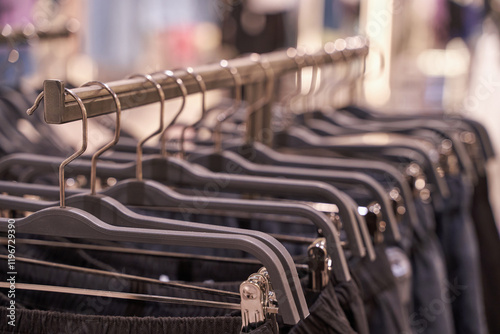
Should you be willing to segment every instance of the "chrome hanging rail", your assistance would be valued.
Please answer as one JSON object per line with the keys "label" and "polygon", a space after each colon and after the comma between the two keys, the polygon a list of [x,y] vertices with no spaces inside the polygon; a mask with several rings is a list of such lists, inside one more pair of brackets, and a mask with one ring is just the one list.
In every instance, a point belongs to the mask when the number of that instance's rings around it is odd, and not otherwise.
{"label": "chrome hanging rail", "polygon": [[[62,124],[82,119],[79,107],[72,97],[65,93],[64,82],[59,80],[45,80],[43,87],[45,101],[44,106],[44,113],[45,121],[50,124]],[[362,35],[338,40],[313,55],[307,55],[308,60],[314,57],[314,61],[319,65],[323,64],[361,59],[368,54],[368,42]],[[158,102],[157,90],[141,78],[133,78],[106,83],[117,95],[121,102],[122,110],[129,109],[153,103]],[[108,92],[98,85],[71,89],[83,101],[89,118],[115,112],[115,102]],[[229,88],[234,85],[234,81],[227,71],[221,70],[220,63],[196,67],[195,72],[202,76],[205,82],[207,90]],[[297,58],[290,55],[296,49],[290,49],[283,51],[276,51],[262,55],[272,67],[276,77],[297,70]],[[229,60],[230,66],[235,67],[240,75],[243,85],[265,81],[265,74],[256,62],[246,57]],[[161,86],[165,95],[165,99],[171,99],[182,95],[175,83],[161,74],[151,75]],[[174,75],[184,81],[188,94],[199,93],[199,86],[195,79],[184,71],[174,71]]]}

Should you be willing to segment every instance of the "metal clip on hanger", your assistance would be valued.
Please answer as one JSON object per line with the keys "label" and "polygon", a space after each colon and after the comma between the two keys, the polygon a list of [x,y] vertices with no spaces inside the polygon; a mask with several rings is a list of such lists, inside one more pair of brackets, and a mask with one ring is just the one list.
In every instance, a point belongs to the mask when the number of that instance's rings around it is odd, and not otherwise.
{"label": "metal clip on hanger", "polygon": [[321,291],[329,282],[329,278],[330,264],[329,266],[330,258],[328,252],[325,246],[326,240],[323,238],[317,238],[308,248],[307,255],[308,253],[309,277],[309,288],[314,291],[317,292]]}
{"label": "metal clip on hanger", "polygon": [[245,333],[249,331],[249,325],[264,322],[268,318],[277,312],[273,311],[277,308],[274,291],[273,291],[265,268],[261,268],[258,273],[251,274],[248,279],[240,285],[241,304],[242,314],[242,333]]}

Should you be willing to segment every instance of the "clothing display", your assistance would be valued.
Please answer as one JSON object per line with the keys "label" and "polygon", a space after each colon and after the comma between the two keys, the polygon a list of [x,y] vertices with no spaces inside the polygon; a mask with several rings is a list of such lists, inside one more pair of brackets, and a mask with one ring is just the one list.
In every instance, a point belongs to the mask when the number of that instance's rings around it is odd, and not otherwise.
{"label": "clothing display", "polygon": [[[0,86],[0,261],[7,270],[0,271],[0,307],[0,333],[87,333],[356,334],[485,334],[498,332],[500,240],[490,202],[485,166],[494,156],[491,140],[483,125],[464,117],[449,117],[444,113],[404,115],[397,110],[389,116],[354,102],[339,109],[329,98],[330,86],[350,89],[358,84],[353,73],[363,72],[371,44],[361,35],[338,40],[311,54],[299,50],[275,51],[290,42],[291,1],[259,12],[259,2],[224,4],[222,40],[240,50],[260,53],[193,68],[136,75],[107,83],[95,81],[71,89],[61,81],[47,79],[39,92]],[[126,114],[145,112],[138,106],[155,110],[158,116],[121,128]],[[178,120],[195,109],[186,102],[187,95],[200,93],[202,100],[196,108],[197,121],[184,124]],[[205,92],[229,90],[230,94],[207,109]],[[78,122],[83,131],[55,132],[54,126]],[[115,133],[110,142],[94,149],[92,139],[108,134]],[[339,66],[347,69],[341,81],[329,72]],[[192,14],[188,3],[177,8],[179,14]],[[168,102],[183,99],[175,113]],[[190,25],[186,36],[203,34]],[[136,128],[150,133],[142,138]],[[349,4],[351,15],[358,8]],[[157,7],[151,1],[147,12]],[[44,115],[38,108],[43,99]]]}

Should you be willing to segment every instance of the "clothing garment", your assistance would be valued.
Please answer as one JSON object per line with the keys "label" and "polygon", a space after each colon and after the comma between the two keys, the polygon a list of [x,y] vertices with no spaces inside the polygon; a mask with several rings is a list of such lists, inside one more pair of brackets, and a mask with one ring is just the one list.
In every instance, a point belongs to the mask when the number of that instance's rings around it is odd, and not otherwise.
{"label": "clothing garment", "polygon": [[341,307],[353,330],[359,334],[369,334],[369,327],[363,302],[358,286],[352,279],[351,281],[335,283],[335,292]]}
{"label": "clothing garment", "polygon": [[[19,291],[16,300],[31,309],[54,312],[70,312],[74,314],[97,314],[110,317],[179,317],[226,317],[227,311],[223,309],[177,305],[92,297],[28,291]],[[340,283],[336,288],[332,280],[319,294],[307,290],[307,276],[304,286],[311,315],[292,328],[282,326],[285,332],[289,330],[293,333],[356,333],[351,327],[352,323],[359,329],[358,333],[368,333],[364,309],[357,286],[352,282]],[[236,302],[228,296],[209,295],[196,291],[172,288],[154,284],[111,278],[100,275],[76,272],[69,270],[19,262],[16,265],[19,272],[23,273],[23,282],[117,291],[229,302]],[[151,258],[148,262],[148,257],[137,255],[105,253],[92,251],[71,250],[67,253],[52,249],[29,245],[20,245],[19,254],[60,262],[64,260],[77,264],[122,272],[121,266],[130,263],[146,263],[143,269],[149,267],[156,268],[165,266],[165,272],[170,273],[172,279],[176,279],[175,273],[166,269],[175,266],[176,259]],[[236,292],[241,282],[201,282],[196,285]],[[211,266],[220,271],[242,270],[234,263],[218,263],[210,262]],[[184,264],[191,262],[201,264],[197,260],[181,259]],[[184,265],[182,277],[187,278],[189,272]],[[152,271],[158,276],[158,270],[150,270],[146,274],[153,278]],[[340,304],[337,295],[341,296],[342,306]],[[191,273],[199,277],[196,271]],[[163,261],[173,260],[169,263]],[[349,314],[350,320],[345,316]]]}
{"label": "clothing garment", "polygon": [[472,188],[460,175],[454,177],[447,174],[446,179],[450,189],[450,198],[446,199],[444,210],[437,213],[437,231],[444,253],[450,287],[450,292],[455,291],[454,296],[450,296],[456,332],[457,334],[480,333],[487,333],[486,322],[482,290],[478,244],[469,209]]}
{"label": "clothing garment", "polygon": [[471,212],[476,233],[478,238],[479,262],[481,270],[481,279],[483,290],[483,297],[489,333],[500,333],[500,305],[498,301],[500,300],[500,268],[498,261],[500,254],[500,238],[493,214],[488,195],[488,181],[486,176],[480,176],[474,189],[474,193],[472,199],[472,208]]}
{"label": "clothing garment", "polygon": [[[53,334],[57,333],[90,334],[100,333],[113,334],[156,334],[165,333],[188,334],[196,333],[211,334],[239,334],[241,329],[241,317],[226,316],[222,317],[189,317],[185,318],[175,317],[163,317],[159,318],[149,317],[142,318],[138,317],[124,317],[89,315],[79,315],[59,312],[21,309],[16,309],[16,327],[11,326],[5,321],[0,322],[0,332],[5,333],[28,334]],[[267,321],[255,329],[247,332],[253,334],[273,334],[271,322]],[[0,307],[0,318],[5,319],[10,311],[5,307]]]}
{"label": "clothing garment", "polygon": [[408,310],[411,302],[412,302],[412,272],[411,263],[407,255],[398,247],[387,247],[385,251],[391,265],[391,268],[393,275],[396,279],[398,290],[399,295],[402,303],[406,310]]}
{"label": "clothing garment", "polygon": [[309,308],[310,314],[307,318],[301,321],[290,329],[289,334],[307,334],[311,333],[338,334],[343,334],[356,333],[351,327],[340,305],[336,295],[334,285],[331,280],[325,288],[319,293],[315,293],[310,291],[306,291],[306,299],[310,306],[311,300],[315,300]]}
{"label": "clothing garment", "polygon": [[[227,262],[220,262],[191,258],[179,258],[163,256],[154,256],[132,253],[119,253],[77,249],[54,249],[43,246],[20,244],[16,246],[16,255],[42,260],[78,266],[124,273],[157,279],[161,277],[171,280],[176,280],[194,282],[201,282],[209,280],[220,282],[245,281],[250,274],[257,272],[262,266],[258,263],[249,263]],[[176,247],[151,248],[157,245],[130,243],[104,242],[85,240],[75,240],[82,244],[102,245],[120,247],[126,246],[141,250],[153,250],[176,251]],[[69,239],[61,238],[43,238],[48,240],[69,242]],[[234,255],[234,253],[219,252],[215,254],[219,256]],[[23,238],[23,234],[17,234],[16,238]]]}
{"label": "clothing garment", "polygon": [[[226,316],[228,311],[221,308],[216,308],[154,302],[149,302],[110,298],[102,298],[89,296],[19,290],[16,293],[16,302],[30,309],[63,312],[69,312],[75,314],[91,314],[111,316],[144,317],[152,316],[157,317],[187,317],[210,316]],[[17,278],[18,283],[24,283],[41,284],[55,286],[62,286],[128,293],[133,293],[225,302],[239,302],[239,298],[207,293],[196,290],[181,288],[155,283],[144,282],[115,277],[111,277],[92,273],[84,273],[66,269],[43,266],[21,262],[16,262],[16,269],[19,274]],[[238,291],[240,281],[218,287],[225,291],[226,286],[230,286],[232,291]],[[0,278],[5,282],[6,278],[3,273]],[[209,283],[199,285],[211,287]]]}
{"label": "clothing garment", "polygon": [[[16,310],[18,319],[29,322],[34,326],[41,326],[41,333],[48,333],[58,329],[52,322],[63,321],[72,326],[78,326],[82,321],[89,322],[89,327],[82,327],[90,333],[114,333],[120,330],[124,333],[131,333],[140,325],[153,332],[159,326],[169,332],[171,325],[174,333],[185,333],[200,327],[201,333],[212,332],[211,324],[224,328],[229,328],[225,333],[237,333],[231,328],[241,326],[241,319],[235,323],[234,319],[228,319],[227,311],[222,309],[166,304],[62,294],[19,290],[16,294],[16,303],[38,311],[25,313],[21,310]],[[52,285],[62,285],[75,287],[169,296],[230,302],[235,302],[231,297],[214,295],[209,297],[203,292],[161,286],[156,284],[109,278],[101,275],[77,272],[70,270],[17,262],[18,272],[23,272],[23,283],[34,283]],[[343,293],[343,309],[339,303],[333,282],[331,281],[321,292],[317,293],[305,290],[310,310],[310,316],[291,328],[283,325],[283,332],[298,333],[355,333],[346,317],[344,310],[349,310],[359,327],[363,327],[363,305],[360,300],[359,292],[353,282],[342,283],[339,288]],[[240,281],[226,283],[201,283],[197,285],[237,292]],[[249,333],[272,333],[272,325],[268,322]],[[20,329],[16,329],[15,333],[25,333]],[[88,314],[99,314],[100,317],[89,316]],[[95,322],[101,322],[100,328]],[[368,331],[361,331],[358,333],[368,333]],[[2,311],[7,311],[4,307]]]}
{"label": "clothing garment", "polygon": [[353,275],[358,282],[364,304],[369,326],[369,332],[373,334],[381,333],[388,334],[392,334],[411,333],[408,315],[403,306],[398,291],[396,281],[392,273],[390,264],[385,252],[385,247],[383,244],[375,245],[376,259],[372,262],[365,257],[357,262],[351,262],[350,265]]}
{"label": "clothing garment", "polygon": [[413,282],[413,290],[412,297],[413,301],[409,314],[410,325],[414,333],[434,333],[438,334],[447,333],[451,334],[455,332],[454,330],[453,317],[451,306],[448,301],[450,292],[443,252],[441,246],[435,233],[435,223],[434,212],[430,203],[424,203],[420,199],[416,199],[415,204],[420,223],[417,228],[421,228],[419,235],[424,235],[425,239],[416,239],[412,246],[410,258],[412,264]]}

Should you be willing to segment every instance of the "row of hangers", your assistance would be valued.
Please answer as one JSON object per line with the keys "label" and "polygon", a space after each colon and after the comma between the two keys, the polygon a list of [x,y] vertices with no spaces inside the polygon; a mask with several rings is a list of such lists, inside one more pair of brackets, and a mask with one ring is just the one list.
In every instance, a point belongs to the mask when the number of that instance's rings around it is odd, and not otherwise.
{"label": "row of hangers", "polygon": [[[78,159],[86,150],[88,135],[86,108],[80,97],[68,89],[64,90],[76,100],[81,110],[83,141],[81,148],[60,165],[60,158],[28,154],[13,154],[0,160],[0,174],[16,166],[31,166],[22,182],[0,181],[0,207],[33,213],[16,221],[16,232],[54,236],[236,249],[248,252],[264,265],[266,272],[261,276],[271,280],[277,303],[268,300],[269,283],[259,285],[261,310],[252,309],[253,314],[279,312],[286,324],[293,324],[309,315],[297,272],[298,265],[279,241],[309,242],[312,255],[320,249],[322,265],[310,265],[322,269],[311,274],[317,289],[325,285],[331,272],[336,281],[347,281],[351,279],[347,265],[345,251],[355,257],[375,257],[373,242],[397,243],[400,238],[398,225],[403,223],[418,224],[415,208],[411,200],[414,191],[399,169],[381,161],[306,156],[281,153],[256,141],[242,140],[226,124],[244,110],[246,119],[271,101],[274,79],[272,69],[262,56],[253,56],[253,61],[259,64],[266,76],[265,94],[255,102],[244,106],[241,100],[241,81],[237,69],[222,60],[220,69],[229,73],[234,81],[234,102],[222,112],[218,111],[213,141],[204,142],[204,147],[186,151],[183,138],[189,126],[183,127],[179,149],[168,150],[165,134],[184,109],[187,91],[183,82],[170,71],[162,72],[166,79],[175,82],[184,100],[170,124],[164,125],[164,94],[161,84],[151,75],[142,76],[145,82],[156,88],[160,105],[159,129],[137,143],[120,139],[121,102],[116,93],[105,83],[90,81],[86,86],[99,86],[114,98],[116,114],[115,136],[112,141],[92,155],[91,159]],[[418,128],[447,129],[449,122],[435,119],[431,125],[427,120],[416,125],[400,118],[391,119],[352,108],[348,110],[361,121],[351,125],[343,114],[307,110],[304,125],[288,124],[283,130],[274,132],[273,146],[357,153],[375,151],[388,158],[405,156],[413,161],[416,152],[427,174],[414,170],[414,184],[425,179],[423,188],[432,190],[434,204],[439,206],[449,193],[433,148],[404,136]],[[199,212],[217,211],[232,214],[267,214],[295,216],[317,227],[323,239],[313,240],[282,235],[270,235],[256,231],[146,216],[131,211],[128,207],[177,208]],[[177,191],[181,187],[202,189],[208,185],[214,185],[226,192],[245,193],[279,197],[283,195],[332,204],[325,211],[335,213],[336,220],[302,202],[292,202],[195,196]],[[366,188],[376,203],[366,207],[378,218],[370,230],[356,203],[337,188],[354,185]],[[281,101],[288,112],[296,100],[302,97],[305,106],[324,86],[311,84],[310,91],[302,95],[300,85],[302,68],[307,65],[307,56],[295,56],[298,76],[296,90]],[[65,168],[71,162],[71,175],[90,175],[90,195],[86,189],[65,190]],[[202,118],[191,127],[199,129],[209,113],[205,105],[206,86],[202,77],[192,69],[187,71],[195,79],[202,95]],[[390,175],[395,186],[390,194],[374,179],[365,174],[366,169]],[[37,176],[52,172],[55,168],[59,168],[59,187],[30,183]],[[460,168],[472,174],[477,171],[464,152],[457,154]],[[119,182],[97,193],[97,175],[102,178],[115,178]],[[146,142],[159,135],[161,139],[160,147],[142,148]],[[54,200],[59,196],[59,202],[24,198],[27,194]],[[112,147],[116,153],[104,157],[98,165],[96,160]],[[42,92],[28,113],[32,114],[44,96]],[[466,149],[459,139],[452,137],[453,145]],[[1,228],[5,232],[9,218],[1,218]],[[62,292],[61,287],[33,287],[31,289],[51,289]],[[312,82],[316,82],[318,65],[312,64],[314,69]],[[470,128],[468,121],[457,120],[465,128]],[[241,294],[241,308],[244,304],[245,294]],[[400,211],[392,209],[395,202]]]}

